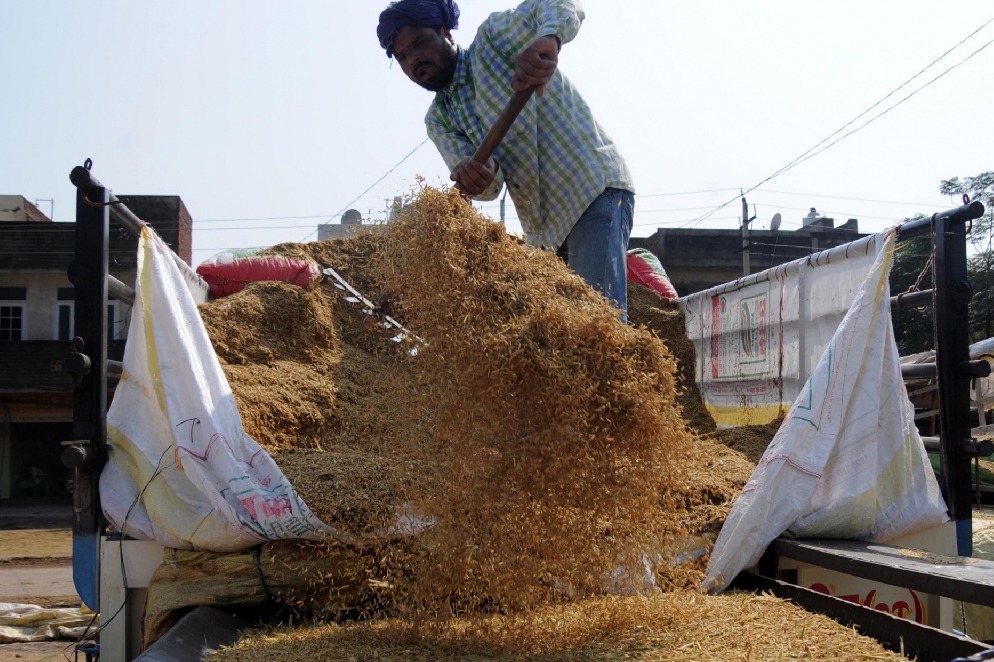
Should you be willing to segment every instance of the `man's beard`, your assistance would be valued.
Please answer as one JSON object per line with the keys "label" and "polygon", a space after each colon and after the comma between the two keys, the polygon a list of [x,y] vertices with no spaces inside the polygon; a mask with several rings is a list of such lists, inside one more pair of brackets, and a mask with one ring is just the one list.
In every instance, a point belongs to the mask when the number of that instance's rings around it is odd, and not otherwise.
{"label": "man's beard", "polygon": [[436,75],[424,81],[417,80],[415,81],[418,85],[431,92],[438,92],[447,88],[453,79],[456,67],[456,54],[454,53],[445,53],[441,56],[441,60],[437,69]]}

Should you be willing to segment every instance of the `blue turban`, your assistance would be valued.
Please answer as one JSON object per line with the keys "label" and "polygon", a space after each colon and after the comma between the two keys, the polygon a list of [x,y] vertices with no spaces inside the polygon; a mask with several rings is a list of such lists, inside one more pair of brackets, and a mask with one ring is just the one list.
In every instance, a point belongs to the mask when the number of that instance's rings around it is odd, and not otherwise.
{"label": "blue turban", "polygon": [[393,56],[393,40],[398,30],[404,26],[425,27],[442,27],[450,30],[458,27],[459,9],[454,0],[398,0],[392,3],[380,14],[377,34],[380,44],[385,50],[388,58]]}

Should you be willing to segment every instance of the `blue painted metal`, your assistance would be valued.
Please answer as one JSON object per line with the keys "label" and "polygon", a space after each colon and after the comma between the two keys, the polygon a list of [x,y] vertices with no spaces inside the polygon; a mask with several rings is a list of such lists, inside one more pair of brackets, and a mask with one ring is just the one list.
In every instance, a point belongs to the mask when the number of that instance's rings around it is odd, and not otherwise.
{"label": "blue painted metal", "polygon": [[99,602],[99,535],[95,533],[89,534],[74,534],[72,541],[72,556],[73,580],[77,593],[85,605],[94,612],[98,612],[100,607]]}

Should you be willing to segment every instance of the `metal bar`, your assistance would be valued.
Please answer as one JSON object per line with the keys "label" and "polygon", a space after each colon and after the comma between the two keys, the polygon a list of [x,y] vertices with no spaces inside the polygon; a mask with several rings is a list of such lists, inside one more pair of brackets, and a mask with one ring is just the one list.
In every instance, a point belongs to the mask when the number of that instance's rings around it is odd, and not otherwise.
{"label": "metal bar", "polygon": [[[115,219],[124,226],[136,236],[140,236],[142,228],[147,224],[136,217],[117,197],[110,193],[107,200],[99,204],[110,205]],[[91,194],[101,189],[106,190],[102,183],[94,177],[90,171],[82,166],[75,166],[70,174],[70,180],[90,202],[97,202]]]}
{"label": "metal bar", "polygon": [[[978,457],[985,457],[991,454],[993,442],[989,439],[971,439],[971,440],[963,446],[962,452],[970,458]],[[927,452],[940,453],[942,449],[940,436],[925,436],[920,437]]]}
{"label": "metal bar", "polygon": [[773,279],[775,275],[791,268],[796,268],[800,265],[811,264],[827,264],[841,257],[866,255],[870,251],[876,249],[876,243],[884,233],[880,233],[864,237],[855,241],[818,252],[814,254],[759,272],[681,298],[699,297],[706,298],[738,290],[750,285],[769,281]]}
{"label": "metal bar", "polygon": [[[972,295],[972,287],[968,281],[965,224],[976,205],[972,204],[935,216],[933,224],[933,241],[935,253],[933,279],[935,295],[933,299],[935,351],[939,392],[939,435],[941,439],[941,482],[950,517],[956,522],[958,553],[962,556],[970,556],[972,552],[972,495],[969,456],[963,450],[971,436],[970,411],[970,380],[959,375],[957,366],[969,360],[968,304]],[[982,215],[984,205],[977,204]]]}
{"label": "metal bar", "polygon": [[772,554],[858,577],[979,605],[994,607],[994,561],[950,556],[905,549],[884,544],[842,540],[811,540],[775,539],[768,549]]}
{"label": "metal bar", "polygon": [[917,364],[901,364],[901,374],[904,379],[925,379],[932,380],[936,378],[937,370],[935,363],[921,363]]}
{"label": "metal bar", "polygon": [[897,240],[901,241],[929,233],[932,229],[933,220],[942,222],[946,221],[954,223],[961,223],[982,217],[984,210],[984,205],[977,200],[962,206],[939,213],[930,217],[907,222],[897,226]]}
{"label": "metal bar", "polygon": [[901,293],[891,298],[891,310],[896,312],[899,311],[907,311],[932,305],[933,297],[933,291],[931,289],[921,291]]}
{"label": "metal bar", "polygon": [[121,281],[108,273],[107,278],[107,286],[109,295],[115,299],[129,305],[133,305],[136,294],[134,289],[126,285]]}
{"label": "metal bar", "polygon": [[[956,366],[955,372],[956,376],[962,379],[984,378],[991,375],[990,363],[983,360],[968,360]],[[901,364],[902,377],[909,380],[920,379],[926,379],[931,380],[937,378],[937,363],[917,363],[915,364]]]}
{"label": "metal bar", "polygon": [[78,338],[75,349],[89,357],[90,368],[73,393],[73,440],[85,444],[87,459],[75,474],[73,517],[73,577],[79,596],[87,606],[94,610],[99,610],[99,539],[102,523],[98,484],[105,458],[107,393],[107,277],[109,246],[109,216],[107,207],[101,204],[107,201],[109,195],[105,188],[91,189],[84,200],[82,191],[77,192],[75,240],[75,255],[69,269],[69,277],[75,287],[74,328]]}
{"label": "metal bar", "polygon": [[756,592],[768,592],[782,599],[788,600],[809,611],[826,615],[845,626],[854,628],[861,634],[875,639],[888,648],[920,662],[948,662],[953,656],[968,656],[980,653],[988,649],[986,644],[854,603],[835,597],[748,572],[740,573],[731,588]]}
{"label": "metal bar", "polygon": [[[136,236],[140,236],[143,228],[147,227],[146,223],[137,217],[125,204],[112,194],[108,194],[109,196],[105,204],[109,206],[112,217]],[[90,191],[106,190],[85,166],[75,166],[70,174],[70,180],[84,196],[88,200],[93,201]],[[199,274],[180,258],[176,253],[172,252],[173,260],[188,279],[200,284],[206,292],[209,287]]]}

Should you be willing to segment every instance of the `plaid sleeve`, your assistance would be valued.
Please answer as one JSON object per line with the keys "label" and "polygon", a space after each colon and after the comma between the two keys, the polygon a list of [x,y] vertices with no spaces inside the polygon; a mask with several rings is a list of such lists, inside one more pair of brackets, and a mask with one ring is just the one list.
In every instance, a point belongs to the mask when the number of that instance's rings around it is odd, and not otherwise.
{"label": "plaid sleeve", "polygon": [[[448,168],[451,172],[459,162],[466,158],[472,157],[475,152],[476,148],[466,135],[454,128],[443,114],[438,109],[437,104],[433,103],[425,117],[427,133],[441,155]],[[483,201],[493,200],[497,198],[504,183],[503,172],[499,167],[495,178],[487,190],[474,198]]]}
{"label": "plaid sleeve", "polygon": [[563,45],[577,36],[581,24],[584,18],[584,11],[579,0],[574,1],[560,0],[527,0],[522,6],[529,5],[537,27],[534,38],[549,35],[556,35]]}
{"label": "plaid sleeve", "polygon": [[513,10],[494,15],[485,25],[486,39],[506,57],[515,58],[538,37],[549,35],[556,35],[562,44],[569,42],[577,35],[584,16],[584,12],[578,0],[526,0]]}

